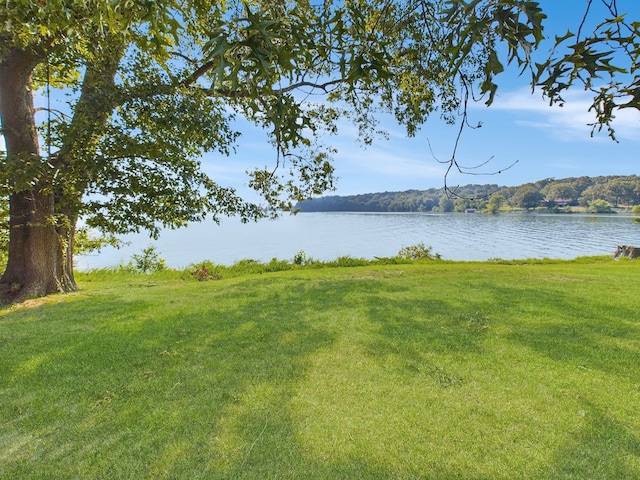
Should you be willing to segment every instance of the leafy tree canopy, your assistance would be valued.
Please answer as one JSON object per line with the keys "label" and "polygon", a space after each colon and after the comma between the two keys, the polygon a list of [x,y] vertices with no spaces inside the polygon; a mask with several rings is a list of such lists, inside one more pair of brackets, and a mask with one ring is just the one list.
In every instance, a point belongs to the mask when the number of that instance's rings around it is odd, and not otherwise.
{"label": "leafy tree canopy", "polygon": [[551,53],[535,53],[545,38],[543,25],[547,17],[539,2],[511,0],[446,0],[451,26],[447,46],[459,45],[454,51],[454,58],[464,58],[479,45],[489,45],[479,92],[488,94],[486,104],[491,105],[498,87],[495,77],[503,71],[505,62],[496,46],[506,45],[507,56],[506,63],[514,63],[524,72],[529,72],[531,87],[540,89],[551,103],[564,103],[563,95],[575,85],[593,93],[593,102],[590,109],[594,114],[594,131],[605,127],[615,140],[615,134],[612,124],[617,110],[628,108],[640,109],[640,79],[638,75],[640,52],[640,20],[631,18],[627,12],[635,3],[631,0],[587,0],[580,5],[575,5],[577,18],[581,19],[574,31],[568,28],[564,34],[553,36]]}

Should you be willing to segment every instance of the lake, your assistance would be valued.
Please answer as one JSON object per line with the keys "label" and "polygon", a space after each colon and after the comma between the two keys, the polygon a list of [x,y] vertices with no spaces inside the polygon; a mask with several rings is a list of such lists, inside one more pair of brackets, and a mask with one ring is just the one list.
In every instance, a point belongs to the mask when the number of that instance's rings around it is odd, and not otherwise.
{"label": "lake", "polygon": [[273,220],[262,220],[256,223],[243,224],[236,219],[225,219],[219,226],[211,222],[190,225],[184,229],[164,231],[157,242],[142,234],[123,236],[128,245],[120,249],[106,248],[99,254],[77,257],[76,265],[79,270],[113,267],[128,262],[133,254],[140,253],[143,248],[154,246],[170,267],[181,268],[207,259],[219,264],[230,265],[242,259],[252,259],[267,262],[273,258],[291,260],[296,253],[302,250],[310,257],[319,260],[334,260],[341,256],[368,258],[393,256],[403,247],[422,242],[433,247],[433,253],[439,253],[443,259],[464,261],[493,259],[555,258],[570,259],[580,256],[613,254],[617,245],[640,245],[640,225],[627,215],[549,214],[497,214],[369,213],[328,212],[324,213],[302,213]]}

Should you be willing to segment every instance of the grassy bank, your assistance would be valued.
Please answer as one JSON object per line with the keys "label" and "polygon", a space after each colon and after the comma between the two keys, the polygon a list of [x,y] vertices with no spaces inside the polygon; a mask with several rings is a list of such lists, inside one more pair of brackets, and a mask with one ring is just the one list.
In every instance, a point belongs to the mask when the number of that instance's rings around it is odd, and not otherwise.
{"label": "grassy bank", "polygon": [[279,272],[231,276],[200,282],[187,273],[166,272],[139,276],[124,272],[97,272],[78,276],[84,290],[0,311],[0,478],[206,478],[282,478],[321,479],[430,478],[628,479],[640,477],[640,373],[639,262],[592,259],[575,262],[424,263],[343,268],[302,268]]}

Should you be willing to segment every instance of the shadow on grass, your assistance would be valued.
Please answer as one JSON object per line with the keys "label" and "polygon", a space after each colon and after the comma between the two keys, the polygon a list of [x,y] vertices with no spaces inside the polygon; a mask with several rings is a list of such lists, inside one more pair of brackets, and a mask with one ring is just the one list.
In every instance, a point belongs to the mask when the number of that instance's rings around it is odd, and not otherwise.
{"label": "shadow on grass", "polygon": [[[506,295],[517,295],[523,299],[504,310],[506,315],[513,315],[512,329],[507,338],[533,349],[543,355],[556,361],[572,364],[577,367],[607,372],[638,382],[638,374],[635,368],[640,352],[640,323],[637,319],[637,310],[618,305],[610,297],[593,298],[579,297],[560,291],[550,291],[543,294],[537,289],[516,289]],[[530,317],[532,311],[537,321],[519,320],[519,316],[524,307]],[[548,307],[552,306],[553,316],[544,313]]]}
{"label": "shadow on grass", "polygon": [[57,478],[292,478],[389,478],[390,472],[361,460],[337,463],[312,458],[299,442],[296,426],[289,416],[289,403],[299,381],[307,374],[308,360],[317,350],[328,347],[335,341],[334,332],[313,320],[344,300],[331,285],[288,283],[271,288],[267,280],[238,285],[223,294],[203,290],[200,298],[191,299],[187,311],[177,301],[175,308],[148,301],[129,301],[115,295],[97,294],[88,299],[43,306],[12,315],[2,335],[8,348],[3,354],[1,416],[8,421],[0,429],[0,476],[11,478],[45,478],[55,470]]}
{"label": "shadow on grass", "polygon": [[[604,300],[589,306],[565,293],[518,288],[497,290],[491,301],[469,302],[441,297],[403,296],[407,288],[373,279],[331,281],[296,279],[272,285],[268,278],[237,283],[230,289],[206,284],[182,293],[150,290],[148,298],[135,301],[109,294],[14,313],[0,334],[3,350],[1,381],[0,417],[8,420],[0,429],[0,476],[8,478],[45,478],[54,470],[59,478],[365,478],[393,478],[398,472],[362,459],[318,458],[303,445],[295,419],[291,419],[290,402],[310,370],[309,362],[316,352],[331,348],[350,328],[364,329],[366,353],[376,359],[390,354],[402,359],[407,369],[418,372],[425,366],[443,388],[456,380],[455,372],[440,371],[428,363],[431,355],[483,355],[487,334],[492,331],[494,318],[482,313],[500,308],[501,323],[511,316],[514,320],[508,338],[552,358],[631,377],[632,350],[608,341],[639,336],[634,323],[616,322],[616,318],[634,318],[628,309],[612,307]],[[585,405],[585,425],[576,441],[557,452],[556,464],[538,478],[564,478],[590,471],[598,479],[599,465],[628,479],[631,472],[624,464],[625,455],[638,456],[638,437],[594,406]],[[524,307],[536,309],[533,301],[560,306],[567,315],[541,323],[518,322],[517,314]],[[411,467],[407,474],[413,478],[457,478],[460,472],[431,469],[428,465]],[[172,302],[155,302],[153,297],[176,296]],[[354,314],[360,314],[367,322],[353,322]],[[602,354],[603,348],[613,352],[613,360]]]}
{"label": "shadow on grass", "polygon": [[[638,472],[637,467],[640,456],[640,437],[637,432],[633,432],[626,426],[618,422],[601,409],[589,402],[583,401],[584,409],[580,412],[584,417],[584,425],[581,432],[572,443],[557,452],[555,460],[549,470],[543,474],[540,478],[585,478],[598,479],[603,478],[630,479],[636,479]],[[631,467],[634,462],[637,468]]]}

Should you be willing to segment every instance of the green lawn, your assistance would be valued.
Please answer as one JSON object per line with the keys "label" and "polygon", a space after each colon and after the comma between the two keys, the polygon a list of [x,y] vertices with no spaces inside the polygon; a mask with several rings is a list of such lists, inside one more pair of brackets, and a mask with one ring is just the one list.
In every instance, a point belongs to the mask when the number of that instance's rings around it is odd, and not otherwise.
{"label": "green lawn", "polygon": [[99,272],[78,275],[83,291],[0,310],[0,478],[5,479],[161,479],[274,478],[297,479],[570,479],[638,479],[640,471],[640,262],[587,259],[573,262],[469,263],[435,262],[343,268],[308,268],[198,282],[187,274],[173,272],[150,275]]}

